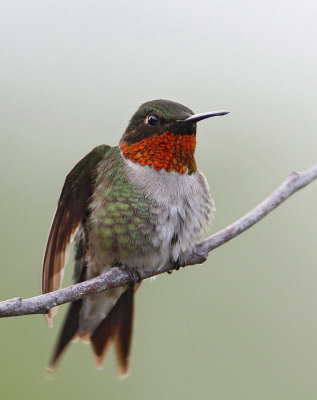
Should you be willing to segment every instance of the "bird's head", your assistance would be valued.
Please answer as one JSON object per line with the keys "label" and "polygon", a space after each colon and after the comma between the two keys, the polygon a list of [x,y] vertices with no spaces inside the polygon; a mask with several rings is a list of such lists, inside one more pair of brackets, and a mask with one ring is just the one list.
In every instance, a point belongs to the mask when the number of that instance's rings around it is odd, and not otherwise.
{"label": "bird's head", "polygon": [[148,165],[157,170],[165,169],[168,172],[175,171],[183,174],[187,172],[190,174],[196,171],[196,166],[194,157],[194,153],[196,145],[196,125],[198,121],[214,116],[226,115],[229,111],[219,111],[200,114],[196,114],[189,108],[179,103],[167,100],[160,99],[147,102],[141,105],[132,117],[126,130],[121,138],[120,145],[124,157],[129,159],[142,165]]}

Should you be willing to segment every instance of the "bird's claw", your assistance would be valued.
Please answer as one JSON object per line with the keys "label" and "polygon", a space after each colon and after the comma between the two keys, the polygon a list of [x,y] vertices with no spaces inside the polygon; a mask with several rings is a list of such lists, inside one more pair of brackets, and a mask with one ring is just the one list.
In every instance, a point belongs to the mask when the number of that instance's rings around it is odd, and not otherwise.
{"label": "bird's claw", "polygon": [[177,272],[180,268],[185,267],[185,262],[183,261],[177,260],[172,263],[172,268],[168,271],[167,272],[168,274],[172,274],[172,273],[175,269]]}
{"label": "bird's claw", "polygon": [[136,269],[132,268],[123,268],[125,271],[129,276],[130,281],[129,285],[130,287],[134,287],[134,285],[139,283],[141,281],[141,277],[139,273]]}

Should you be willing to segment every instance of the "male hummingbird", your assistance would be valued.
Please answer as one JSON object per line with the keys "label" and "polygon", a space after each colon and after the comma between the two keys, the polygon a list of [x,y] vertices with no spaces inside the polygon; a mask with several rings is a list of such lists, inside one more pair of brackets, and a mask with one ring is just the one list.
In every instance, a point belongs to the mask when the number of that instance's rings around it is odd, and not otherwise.
{"label": "male hummingbird", "polygon": [[[47,293],[60,288],[70,242],[73,237],[75,242],[75,256],[74,279],[76,283],[98,276],[116,266],[121,266],[136,273],[145,269],[158,272],[167,264],[177,267],[183,265],[212,217],[214,206],[205,177],[197,169],[195,159],[196,135],[196,123],[203,119],[229,113],[225,111],[196,114],[184,105],[169,100],[154,100],[142,104],[132,117],[118,145],[113,147],[102,145],[95,148],[80,161],[76,165],[67,176],[60,197],[47,242],[42,269],[41,292]],[[128,373],[132,333],[134,292],[140,284],[136,283],[130,287],[116,288],[73,302],[70,306],[49,366],[53,370],[65,347],[76,338],[91,342],[95,356],[97,366],[101,366],[110,343],[114,341],[118,362],[118,373],[122,376]],[[56,311],[56,307],[45,316],[52,327],[52,318]]]}

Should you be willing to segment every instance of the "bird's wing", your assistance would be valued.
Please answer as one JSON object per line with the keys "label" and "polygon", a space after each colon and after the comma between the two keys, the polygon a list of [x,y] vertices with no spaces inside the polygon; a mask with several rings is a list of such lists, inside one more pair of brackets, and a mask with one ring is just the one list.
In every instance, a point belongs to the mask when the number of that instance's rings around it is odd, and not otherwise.
{"label": "bird's wing", "polygon": [[[51,227],[48,238],[42,267],[41,286],[41,290],[42,294],[56,290],[60,288],[63,275],[64,267],[67,261],[68,251],[70,242],[75,231],[78,226],[87,213],[89,201],[92,193],[95,176],[96,168],[99,162],[110,148],[109,146],[102,145],[95,148],[81,160],[77,164],[67,176],[59,199],[57,209]],[[47,315],[48,324],[52,326],[52,317],[58,311],[56,306]]]}

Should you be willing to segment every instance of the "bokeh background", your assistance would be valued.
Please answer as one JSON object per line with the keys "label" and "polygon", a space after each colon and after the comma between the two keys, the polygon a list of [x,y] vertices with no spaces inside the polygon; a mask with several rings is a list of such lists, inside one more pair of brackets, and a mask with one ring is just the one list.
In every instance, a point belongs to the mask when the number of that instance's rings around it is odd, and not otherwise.
{"label": "bokeh background", "polygon": [[[317,138],[316,133],[317,6],[315,1],[270,0],[261,2],[243,0],[209,1],[162,0],[158,2],[135,1],[31,0],[2,0],[0,4],[1,79],[0,102],[0,239],[0,298],[4,299],[17,296],[29,297],[38,294],[42,255],[50,223],[65,176],[75,163],[95,146],[102,143],[113,145],[117,143],[131,115],[142,102],[157,98],[176,100],[199,112],[225,108],[232,111],[228,116],[199,123],[197,156],[199,168],[206,174],[217,207],[216,218],[209,233],[219,230],[253,207],[278,186],[291,171],[306,169],[316,161]],[[0,399],[7,399],[183,399],[233,399],[238,400],[317,399],[317,264],[316,260],[317,184],[313,182],[249,231],[213,252],[205,264],[145,282],[137,295],[131,376],[124,380],[117,380],[114,354],[111,350],[103,370],[95,370],[90,346],[76,343],[67,351],[53,380],[46,379],[44,367],[48,359],[66,308],[61,306],[53,329],[49,329],[40,315],[0,320]],[[64,284],[70,284],[72,266],[70,261]]]}

